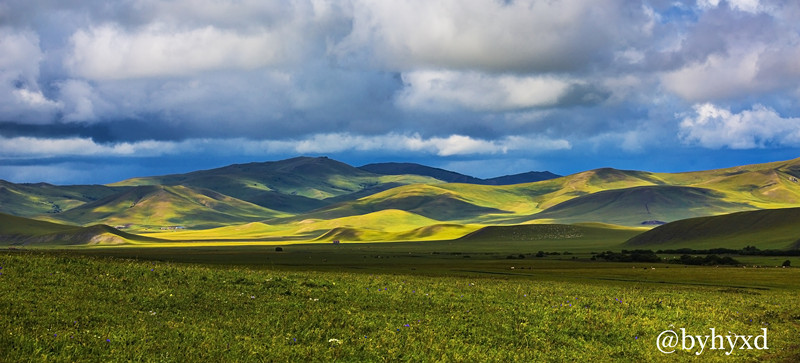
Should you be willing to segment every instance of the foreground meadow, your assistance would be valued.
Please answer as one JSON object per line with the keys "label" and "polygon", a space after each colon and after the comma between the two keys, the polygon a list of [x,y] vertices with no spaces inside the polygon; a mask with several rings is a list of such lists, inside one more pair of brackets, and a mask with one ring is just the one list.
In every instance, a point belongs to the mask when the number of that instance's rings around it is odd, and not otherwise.
{"label": "foreground meadow", "polygon": [[[799,269],[696,268],[694,272],[744,281],[749,274],[761,274],[776,282],[770,286],[733,288],[716,285],[647,282],[636,277],[642,269],[625,269],[616,280],[530,278],[500,275],[468,276],[289,270],[240,266],[188,264],[75,255],[63,253],[0,252],[0,361],[352,361],[547,361],[608,360],[629,361],[690,360],[699,350],[660,353],[655,342],[661,331],[682,329],[703,336],[712,328],[722,334],[757,335],[768,329],[768,350],[744,349],[702,351],[702,358],[721,361],[740,360],[797,361],[800,357],[800,302],[797,298]],[[688,270],[673,268],[676,274]]]}

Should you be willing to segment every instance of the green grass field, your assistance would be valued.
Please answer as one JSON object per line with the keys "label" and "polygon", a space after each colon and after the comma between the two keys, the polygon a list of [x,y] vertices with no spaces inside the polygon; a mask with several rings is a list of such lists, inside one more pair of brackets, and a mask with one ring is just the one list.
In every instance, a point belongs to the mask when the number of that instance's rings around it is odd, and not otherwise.
{"label": "green grass field", "polygon": [[[768,328],[768,350],[733,350],[730,357],[722,351],[703,351],[704,360],[796,361],[799,357],[800,303],[795,297],[800,284],[800,269],[757,269],[660,266],[644,269],[627,264],[491,259],[467,263],[461,256],[435,257],[426,268],[394,256],[359,265],[366,270],[342,270],[313,261],[292,265],[268,264],[264,260],[244,265],[169,262],[179,256],[201,256],[203,251],[168,250],[174,254],[146,256],[163,261],[84,256],[66,252],[0,252],[1,355],[5,361],[408,361],[649,361],[694,359],[697,349],[665,355],[657,350],[656,339],[663,330],[674,329],[708,335],[709,329],[753,336]],[[336,260],[342,251],[311,250],[304,257]],[[106,255],[132,249],[95,249],[85,252]],[[238,252],[252,258],[254,250]],[[208,256],[225,256],[222,250]]]}
{"label": "green grass field", "polygon": [[[569,225],[537,224],[486,227],[457,233],[454,239],[404,242],[343,242],[334,246],[326,237],[316,242],[248,239],[279,227],[255,224],[222,228],[202,241],[188,242],[182,238],[198,232],[163,232],[158,236],[176,236],[176,241],[152,240],[115,231],[117,237],[128,238],[126,245],[80,245],[0,252],[0,325],[7,327],[0,335],[0,356],[9,361],[385,361],[569,361],[584,360],[643,361],[691,359],[698,349],[666,355],[658,350],[657,338],[663,331],[683,328],[697,334],[709,334],[709,329],[753,336],[768,328],[769,350],[735,350],[730,353],[708,350],[701,354],[707,360],[796,361],[800,356],[800,302],[795,298],[800,286],[800,268],[693,267],[660,263],[619,263],[590,261],[593,252],[626,248],[625,241],[647,230],[594,223]],[[405,211],[389,210],[362,216],[300,221],[284,234],[298,234],[303,227],[314,235],[344,221],[361,231],[397,236],[411,226],[430,223],[426,218]],[[66,226],[0,214],[6,233],[76,237],[89,227]],[[776,266],[785,257],[750,256],[741,260],[749,265]],[[431,232],[445,235],[458,224]],[[379,230],[393,220],[396,230]],[[231,234],[242,240],[224,239]]]}

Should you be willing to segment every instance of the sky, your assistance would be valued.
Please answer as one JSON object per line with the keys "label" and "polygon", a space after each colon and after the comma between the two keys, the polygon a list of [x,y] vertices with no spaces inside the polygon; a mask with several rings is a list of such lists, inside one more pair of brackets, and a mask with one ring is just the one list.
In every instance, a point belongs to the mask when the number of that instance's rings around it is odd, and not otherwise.
{"label": "sky", "polygon": [[543,169],[564,175],[601,167],[669,172],[698,170],[791,159],[800,156],[800,3],[793,1],[751,0],[645,1],[623,0],[438,0],[285,0],[131,0],[109,1],[47,0],[5,0],[0,3],[0,179],[16,182],[46,182],[58,184],[108,183],[132,177],[185,172],[239,163],[279,160],[296,156],[326,156],[357,166],[374,162],[416,162],[483,178]]}

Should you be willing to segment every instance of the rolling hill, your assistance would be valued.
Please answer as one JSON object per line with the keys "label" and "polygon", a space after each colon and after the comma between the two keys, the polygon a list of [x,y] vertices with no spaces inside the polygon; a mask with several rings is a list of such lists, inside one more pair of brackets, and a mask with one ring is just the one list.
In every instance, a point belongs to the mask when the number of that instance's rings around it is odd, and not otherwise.
{"label": "rolling hill", "polygon": [[89,203],[55,215],[54,218],[78,224],[90,224],[99,223],[131,226],[137,229],[165,227],[204,228],[211,228],[244,221],[253,221],[283,216],[286,214],[227,196],[211,190],[179,186],[165,186],[147,185],[128,188],[123,192]]}
{"label": "rolling hill", "polygon": [[658,185],[660,186],[643,186],[602,191],[574,198],[551,207],[532,216],[536,219],[547,219],[556,220],[562,223],[569,223],[595,221],[628,226],[643,225],[692,217],[705,216],[750,209],[756,209],[752,206],[742,203],[728,202],[724,193],[702,188]]}
{"label": "rolling hill", "polygon": [[377,193],[354,201],[346,202],[317,210],[313,212],[294,217],[291,219],[307,218],[330,219],[363,214],[386,210],[402,210],[440,221],[456,221],[467,222],[476,220],[487,214],[506,213],[505,211],[472,203],[469,199],[463,197],[457,193],[453,193],[434,185],[408,185]]}
{"label": "rolling hill", "polygon": [[0,213],[5,213],[28,217],[37,216],[45,214],[55,214],[120,192],[128,188],[122,187],[111,187],[100,185],[86,185],[58,186],[46,183],[28,184],[15,184],[0,179]]}
{"label": "rolling hill", "polygon": [[800,202],[800,158],[786,161],[740,166],[730,168],[683,173],[663,174],[654,174],[661,178],[671,185],[701,187],[725,192],[732,198],[744,201],[759,208],[776,208],[797,206]]}
{"label": "rolling hill", "polygon": [[775,249],[800,248],[800,208],[787,208],[750,211],[714,216],[685,219],[663,225],[629,239],[624,245],[633,248],[651,248],[658,249],[691,248],[697,249],[706,248],[728,248],[737,249],[749,246],[755,246],[761,249]]}
{"label": "rolling hill", "polygon": [[11,246],[37,246],[90,245],[115,245],[142,242],[159,242],[159,239],[138,236],[123,232],[106,225],[95,225],[87,227],[72,226],[36,220],[0,213],[0,245]]}
{"label": "rolling hill", "polygon": [[401,209],[441,221],[466,223],[501,224],[540,223],[545,222],[562,223],[598,222],[631,226],[640,226],[643,221],[659,220],[667,222],[686,218],[755,209],[759,208],[749,204],[747,198],[733,198],[723,191],[685,186],[672,186],[660,176],[651,173],[604,168],[539,182],[504,186],[492,186],[458,183],[402,186],[353,201],[346,202],[320,209],[307,215],[317,218],[332,218],[366,213],[386,209]]}

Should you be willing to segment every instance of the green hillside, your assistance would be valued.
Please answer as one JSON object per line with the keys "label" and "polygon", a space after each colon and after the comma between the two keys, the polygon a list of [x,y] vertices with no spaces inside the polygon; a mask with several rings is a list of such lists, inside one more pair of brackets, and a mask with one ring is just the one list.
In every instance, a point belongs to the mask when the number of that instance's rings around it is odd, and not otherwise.
{"label": "green hillside", "polygon": [[363,190],[378,187],[383,184],[398,185],[417,183],[435,184],[441,182],[433,178],[410,175],[377,175],[328,158],[299,157],[286,160],[272,162],[237,164],[215,169],[198,171],[185,174],[128,179],[111,185],[118,186],[164,185],[174,186],[179,185],[204,188],[269,208],[293,213],[307,211],[333,203],[323,201],[329,198],[340,197],[355,193],[353,199],[358,198]]}
{"label": "green hillside", "polygon": [[188,228],[211,228],[244,221],[253,221],[283,216],[283,213],[274,211],[209,190],[192,188],[183,186],[141,186],[129,188],[125,191],[72,209],[54,216],[58,219],[78,224],[103,223],[113,225],[132,225],[135,229],[177,226]]}
{"label": "green hillside", "polygon": [[[492,225],[602,223],[639,227],[646,221],[671,221],[750,210],[800,207],[800,159],[722,169],[681,173],[660,173],[602,168],[532,183],[497,186],[460,183],[445,183],[430,177],[414,175],[378,175],[326,158],[300,157],[276,162],[240,164],[190,173],[130,179],[110,186],[55,186],[47,184],[16,184],[0,181],[0,210],[15,215],[87,226],[98,223],[129,226],[134,231],[158,232],[165,227],[181,227],[205,231],[206,236],[188,232],[169,230],[169,235],[197,239],[243,240],[247,238],[281,240],[345,239],[363,241],[372,239],[381,241],[459,237],[480,227]],[[425,220],[409,221],[411,215]]]}
{"label": "green hillside", "polygon": [[14,184],[0,179],[0,213],[6,213],[28,217],[49,214],[55,214],[76,207],[120,192],[128,188],[101,186],[103,185],[88,185],[58,186],[45,183],[29,184]]}
{"label": "green hillside", "polygon": [[87,227],[72,226],[36,220],[0,213],[0,246],[47,246],[70,245],[115,245],[131,243],[147,243],[158,242],[158,239],[138,236],[120,231],[106,225],[95,225]]}
{"label": "green hillside", "polygon": [[634,237],[627,241],[625,245],[631,247],[642,247],[663,249],[682,248],[732,248],[736,249],[748,246],[755,246],[761,249],[777,249],[796,248],[800,247],[797,243],[800,239],[800,208],[788,208],[786,209],[773,209],[741,212],[724,215],[686,219],[673,222],[658,227]]}
{"label": "green hillside", "polygon": [[683,173],[663,174],[655,174],[672,185],[693,186],[726,192],[730,198],[745,201],[759,208],[770,208],[791,207],[800,205],[800,158],[786,161],[740,166],[730,168]]}
{"label": "green hillside", "polygon": [[599,222],[632,226],[642,225],[654,221],[668,222],[691,217],[706,216],[744,210],[754,209],[754,207],[743,203],[728,202],[724,194],[708,189],[689,187],[665,186],[643,186],[630,188],[602,191],[574,198],[554,206],[534,215],[534,219],[547,219],[565,223],[588,222]]}
{"label": "green hillside", "polygon": [[608,168],[596,169],[546,181],[518,185],[482,188],[464,184],[443,184],[436,187],[455,193],[461,198],[477,205],[513,212],[512,216],[506,214],[486,215],[480,221],[486,223],[516,224],[535,219],[560,223],[569,223],[595,221],[616,224],[637,225],[643,221],[654,220],[671,221],[694,217],[754,209],[791,207],[800,205],[800,184],[797,177],[800,173],[800,159],[787,161],[743,166],[732,168],[685,173],[656,173],[620,170]]}
{"label": "green hillside", "polygon": [[455,221],[470,222],[478,220],[487,214],[505,213],[509,212],[487,206],[477,204],[458,193],[454,193],[436,186],[419,184],[399,187],[365,197],[354,201],[341,203],[306,214],[291,219],[308,218],[314,218],[327,219],[364,214],[385,210],[402,210],[440,221]]}
{"label": "green hillside", "polygon": [[387,209],[401,209],[438,220],[465,223],[504,224],[519,224],[536,219],[553,221],[559,223],[598,222],[636,226],[647,220],[671,221],[685,218],[758,208],[749,204],[747,199],[737,194],[730,198],[725,191],[687,187],[668,186],[665,177],[651,173],[604,168],[539,182],[506,186],[491,186],[455,183],[431,185],[408,185],[395,188],[359,199],[320,209],[307,215],[314,218],[335,218]]}

